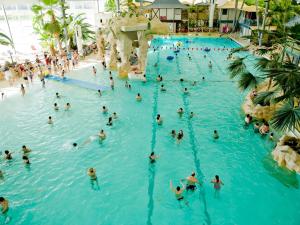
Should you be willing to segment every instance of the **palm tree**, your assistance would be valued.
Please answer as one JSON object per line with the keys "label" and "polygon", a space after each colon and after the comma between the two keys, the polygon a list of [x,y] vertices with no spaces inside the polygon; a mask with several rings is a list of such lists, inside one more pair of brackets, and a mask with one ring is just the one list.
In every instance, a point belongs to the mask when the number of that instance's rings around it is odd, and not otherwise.
{"label": "palm tree", "polygon": [[13,43],[11,39],[5,34],[1,32],[0,33],[0,45],[2,45],[9,46],[7,45],[13,46]]}

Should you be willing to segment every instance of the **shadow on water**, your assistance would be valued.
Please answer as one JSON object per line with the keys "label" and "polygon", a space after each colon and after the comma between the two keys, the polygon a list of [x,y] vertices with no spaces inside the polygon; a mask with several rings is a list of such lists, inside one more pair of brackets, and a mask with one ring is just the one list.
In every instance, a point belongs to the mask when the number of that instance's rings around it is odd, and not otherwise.
{"label": "shadow on water", "polygon": [[299,182],[296,173],[284,168],[278,166],[277,162],[272,158],[271,154],[268,154],[262,161],[264,167],[270,175],[276,179],[281,183],[287,187],[292,188],[299,189]]}

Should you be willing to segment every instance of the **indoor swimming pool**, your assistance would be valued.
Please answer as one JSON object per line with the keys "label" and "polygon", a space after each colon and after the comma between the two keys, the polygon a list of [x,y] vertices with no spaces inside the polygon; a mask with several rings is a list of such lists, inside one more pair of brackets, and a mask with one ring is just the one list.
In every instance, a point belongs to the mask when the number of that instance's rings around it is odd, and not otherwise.
{"label": "indoor swimming pool", "polygon": [[[17,95],[0,102],[0,129],[1,139],[0,148],[2,152],[7,149],[12,151],[13,160],[9,161],[1,160],[1,169],[4,173],[4,179],[0,181],[0,194],[10,201],[9,224],[36,225],[54,225],[58,224],[73,225],[139,225],[143,224],[154,225],[299,225],[298,215],[300,207],[299,175],[277,167],[270,154],[275,143],[253,132],[252,126],[244,127],[244,116],[241,107],[245,94],[240,92],[236,83],[230,79],[226,68],[230,62],[226,60],[229,50],[240,46],[232,40],[226,38],[186,37],[172,36],[168,38],[157,37],[153,40],[148,51],[147,70],[147,82],[128,80],[133,89],[125,88],[125,81],[117,78],[114,73],[115,89],[103,91],[101,98],[95,91],[53,81],[47,81],[46,88],[42,88],[39,81],[28,87],[29,91],[24,97]],[[189,205],[178,202],[170,189],[170,179],[174,185],[180,185],[180,180],[190,175],[193,170],[203,185],[195,191],[183,193]],[[99,62],[96,76],[93,75],[91,66],[70,72],[73,78],[109,87],[109,71],[103,69]],[[25,167],[22,161],[21,145],[27,146],[33,150],[29,155],[31,163],[30,167]],[[219,195],[216,199],[213,186],[210,182],[217,173],[224,184]],[[92,186],[86,170],[93,166],[97,172],[99,186]],[[183,130],[185,138],[178,144],[169,134],[173,130]],[[93,138],[103,128],[108,137],[101,143]],[[152,150],[160,156],[155,164],[150,164],[148,157]],[[111,127],[106,125],[108,118],[115,111],[118,116]],[[162,115],[163,123],[160,127],[156,122],[156,114]],[[65,112],[62,107],[68,102],[72,105],[71,110]],[[183,116],[179,117],[176,110],[181,107],[185,110]],[[212,138],[214,130],[218,130],[220,138],[216,140]],[[138,92],[143,98],[140,103],[134,99]],[[48,116],[52,116],[54,122],[53,126],[47,123]],[[105,116],[101,111],[102,106],[108,107],[108,112]],[[159,73],[163,78],[163,82],[156,82],[156,77]],[[173,48],[179,45],[180,49],[176,56]],[[55,102],[61,108],[55,112],[53,106]],[[160,91],[161,83],[167,88],[165,92]],[[59,100],[55,96],[56,91],[63,95]],[[184,87],[188,89],[189,95],[183,92]],[[196,115],[189,119],[190,111]],[[71,146],[75,141],[80,147]],[[167,56],[173,56],[173,60],[167,60]],[[207,66],[212,61],[212,69]],[[6,218],[1,217],[1,224]]]}

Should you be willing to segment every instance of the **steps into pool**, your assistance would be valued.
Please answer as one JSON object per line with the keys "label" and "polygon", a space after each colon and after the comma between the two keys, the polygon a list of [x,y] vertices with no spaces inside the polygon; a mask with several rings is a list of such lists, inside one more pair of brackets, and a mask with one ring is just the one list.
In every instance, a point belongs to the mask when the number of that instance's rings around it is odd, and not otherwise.
{"label": "steps into pool", "polygon": [[72,85],[77,86],[83,88],[94,90],[99,90],[103,91],[104,90],[108,90],[109,88],[110,87],[100,85],[93,83],[76,79],[65,77],[64,78],[57,76],[49,74],[45,76],[46,79],[60,82],[68,85]]}

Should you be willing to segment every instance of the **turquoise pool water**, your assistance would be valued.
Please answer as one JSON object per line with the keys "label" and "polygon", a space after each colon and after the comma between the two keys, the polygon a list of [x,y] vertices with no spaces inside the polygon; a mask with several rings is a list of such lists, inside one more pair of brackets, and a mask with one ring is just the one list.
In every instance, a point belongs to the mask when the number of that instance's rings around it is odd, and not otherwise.
{"label": "turquoise pool water", "polygon": [[[122,225],[136,224],[161,225],[203,224],[228,225],[299,225],[298,213],[300,208],[299,176],[277,167],[269,155],[275,144],[252,132],[252,127],[247,128],[243,127],[243,114],[240,107],[244,97],[229,78],[226,68],[229,62],[225,60],[228,52],[217,48],[233,48],[239,46],[230,39],[220,38],[193,38],[173,37],[169,39],[156,38],[151,46],[164,48],[154,52],[153,48],[149,49],[147,72],[148,82],[130,81],[133,90],[126,89],[123,81],[115,78],[115,91],[104,91],[102,98],[92,91],[62,84],[54,81],[48,81],[44,90],[39,83],[34,84],[24,98],[20,96],[11,97],[0,103],[0,118],[1,150],[9,149],[13,151],[14,160],[10,162],[1,160],[1,169],[5,174],[5,179],[0,184],[0,193],[10,201],[10,224],[50,225],[59,224],[77,225],[81,224]],[[205,183],[193,193],[185,193],[189,206],[179,205],[169,187],[170,179],[176,186],[181,179],[189,175],[192,171],[196,171],[198,178]],[[97,65],[97,76],[93,77],[91,66],[72,72],[72,77],[108,86],[108,72]],[[78,149],[71,148],[73,142],[84,143],[89,137],[98,133],[102,127],[107,133],[107,139],[101,144],[96,140]],[[174,52],[169,48],[178,41],[184,42],[183,48],[190,48],[191,61],[187,56],[188,50],[182,50],[172,62],[165,59]],[[214,198],[214,190],[209,181],[218,173],[224,183],[219,198]],[[93,189],[86,173],[88,167],[96,167],[99,183],[99,190]],[[99,109],[104,105],[108,106],[109,114],[116,111],[119,117],[112,127],[105,126],[109,115],[103,115]],[[33,150],[29,155],[32,165],[28,168],[24,167],[21,157],[21,147],[24,143]],[[168,134],[173,129],[182,129],[185,135],[183,141],[178,145]],[[52,110],[55,101],[62,107],[67,102],[71,102],[72,108],[69,112]],[[163,94],[159,89],[160,85],[154,81],[159,72],[163,77],[167,91]],[[148,156],[153,148],[160,157],[155,165],[149,165]],[[164,119],[163,125],[158,127],[155,122],[155,117],[158,112]],[[219,130],[220,137],[216,142],[212,138],[213,129]],[[178,117],[176,110],[182,106],[186,112],[182,118]],[[135,102],[135,95],[139,92],[143,96],[142,102]],[[48,126],[47,119],[50,114],[53,118],[55,126]],[[189,89],[190,95],[184,95],[182,91],[185,86]],[[55,92],[61,93],[63,98],[55,100]],[[208,53],[198,49],[209,47],[213,49]],[[189,120],[188,115],[192,110],[196,116]],[[207,67],[210,59],[213,63],[212,71]],[[196,86],[190,86],[193,80],[198,81]],[[186,79],[183,83],[178,82],[180,78]]]}

